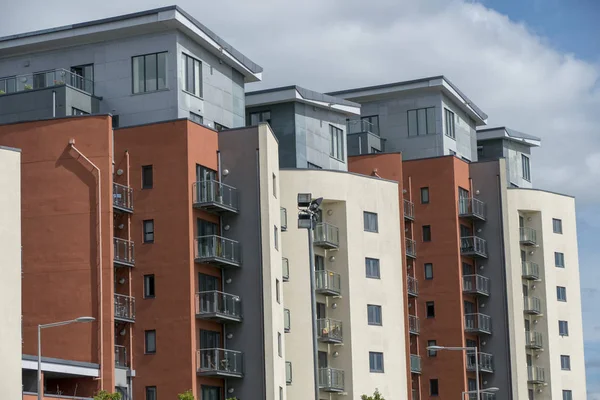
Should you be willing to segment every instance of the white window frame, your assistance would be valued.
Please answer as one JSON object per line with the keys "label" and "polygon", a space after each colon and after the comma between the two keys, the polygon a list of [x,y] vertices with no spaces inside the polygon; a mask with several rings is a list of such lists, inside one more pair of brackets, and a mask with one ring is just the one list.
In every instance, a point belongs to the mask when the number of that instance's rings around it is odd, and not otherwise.
{"label": "white window frame", "polygon": [[563,232],[562,225],[562,220],[560,219],[554,218],[552,219],[553,225],[553,233],[560,234],[564,233]]}
{"label": "white window frame", "polygon": [[382,326],[382,305],[367,304],[368,324],[368,325],[377,326]]}
{"label": "white window frame", "polygon": [[380,260],[375,258],[366,257],[365,259],[366,275],[367,278],[376,279],[381,279],[380,272]]}
{"label": "white window frame", "polygon": [[363,215],[364,223],[364,231],[367,232],[378,233],[378,214],[373,212],[364,211]]}

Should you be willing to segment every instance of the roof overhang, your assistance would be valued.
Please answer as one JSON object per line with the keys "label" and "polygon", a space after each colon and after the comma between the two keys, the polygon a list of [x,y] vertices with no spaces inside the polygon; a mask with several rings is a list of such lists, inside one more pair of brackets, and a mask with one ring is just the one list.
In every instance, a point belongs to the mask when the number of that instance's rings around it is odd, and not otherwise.
{"label": "roof overhang", "polygon": [[495,128],[491,128],[487,129],[477,130],[477,142],[484,141],[502,139],[524,144],[530,147],[541,147],[541,139],[537,137],[517,131],[504,127],[499,127]]}
{"label": "roof overhang", "polygon": [[[100,376],[99,371],[99,364],[67,360],[54,358],[42,357],[41,362],[41,367],[42,371],[69,375],[95,377],[96,378]],[[29,355],[22,355],[22,369],[31,370],[37,370],[37,357]]]}
{"label": "roof overhang", "polygon": [[245,78],[245,82],[256,82],[262,79],[262,68],[253,62],[184,11],[176,6],[162,8],[77,24],[9,36],[0,38],[0,58],[87,44],[122,38],[129,36],[162,32],[172,30],[178,30],[184,33],[203,47],[207,49],[225,63],[240,72]]}

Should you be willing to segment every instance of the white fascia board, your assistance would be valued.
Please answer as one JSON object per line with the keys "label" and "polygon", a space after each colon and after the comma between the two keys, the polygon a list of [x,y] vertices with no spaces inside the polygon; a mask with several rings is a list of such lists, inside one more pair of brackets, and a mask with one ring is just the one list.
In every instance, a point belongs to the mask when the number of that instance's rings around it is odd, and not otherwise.
{"label": "white fascia board", "polygon": [[249,93],[251,94],[246,95],[246,107],[250,107],[264,105],[287,102],[294,101],[296,98],[297,91],[293,88],[277,91],[273,91],[262,93],[255,94]]}
{"label": "white fascia board", "polygon": [[300,93],[296,91],[296,99],[307,104],[327,109],[332,109],[339,112],[347,114],[356,115],[360,115],[360,107],[354,107],[346,105],[343,105],[335,103],[329,103],[315,100],[307,99],[303,98]]}
{"label": "white fascia board", "polygon": [[[95,377],[99,377],[99,369],[95,368],[79,366],[51,363],[42,361],[41,367],[42,371],[47,372],[53,372],[73,375]],[[22,369],[33,370],[37,370],[37,361],[29,360],[22,360]]]}
{"label": "white fascia board", "polygon": [[480,121],[481,123],[475,126],[486,125],[487,123],[487,119],[483,119],[471,106],[470,104],[466,102],[464,98],[450,85],[444,80],[442,80],[441,84],[445,90],[453,96],[454,100],[458,102],[466,108],[468,113],[473,117],[475,121]]}

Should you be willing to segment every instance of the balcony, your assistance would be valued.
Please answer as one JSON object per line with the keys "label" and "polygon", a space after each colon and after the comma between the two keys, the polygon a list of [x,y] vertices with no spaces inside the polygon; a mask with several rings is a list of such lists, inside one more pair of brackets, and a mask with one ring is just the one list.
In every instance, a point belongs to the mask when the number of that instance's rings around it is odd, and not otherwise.
{"label": "balcony", "polygon": [[[493,358],[492,354],[479,352],[478,354],[479,360],[478,367],[480,372],[494,373],[493,362]],[[472,372],[476,371],[475,362],[475,353],[468,353],[466,357],[466,370]]]}
{"label": "balcony", "polygon": [[410,357],[410,365],[411,373],[415,373],[420,374],[422,371],[421,361],[421,357],[418,355],[411,354]]}
{"label": "balcony", "polygon": [[486,389],[484,387],[480,392],[480,398],[478,399],[477,397],[477,393],[472,392],[471,390],[468,394],[468,400],[491,400],[496,400],[496,394],[491,392],[481,392]]}
{"label": "balcony", "polygon": [[119,265],[132,267],[135,265],[134,248],[134,243],[135,242],[119,238],[114,238],[114,264]]}
{"label": "balcony", "polygon": [[212,348],[208,349],[202,349],[197,351],[197,374],[201,376],[224,377],[239,378],[243,377],[243,353],[238,351],[229,350],[220,348]]}
{"label": "balcony", "polygon": [[525,332],[526,336],[526,348],[530,349],[539,350],[543,349],[543,337],[542,333],[538,332],[527,331]]}
{"label": "balcony", "polygon": [[127,186],[116,183],[113,182],[113,206],[116,211],[127,213],[133,213],[133,189]]}
{"label": "balcony", "polygon": [[114,294],[114,308],[115,320],[126,322],[135,322],[135,298],[130,296],[119,294]]}
{"label": "balcony", "polygon": [[528,296],[524,296],[524,310],[525,314],[534,315],[542,315],[541,301],[539,298],[535,297]]}
{"label": "balcony", "polygon": [[314,245],[327,249],[334,249],[339,247],[339,229],[335,226],[331,225],[327,223],[321,222],[316,225],[314,232]]}
{"label": "balcony", "polygon": [[241,264],[241,255],[239,242],[216,235],[200,236],[196,240],[195,253],[195,262],[200,263],[210,263],[222,268],[233,267],[239,267]]}
{"label": "balcony", "polygon": [[491,317],[487,315],[479,313],[473,313],[471,314],[465,314],[465,332],[472,333],[480,333],[491,334]]}
{"label": "balcony", "polygon": [[406,238],[405,241],[406,252],[406,256],[411,258],[416,259],[417,254],[416,249],[416,243],[413,239]]}
{"label": "balcony", "polygon": [[342,327],[342,322],[340,321],[327,318],[317,320],[317,336],[320,342],[325,343],[335,344],[339,344],[343,342]]}
{"label": "balcony", "polygon": [[124,368],[129,366],[128,365],[127,348],[124,346],[119,345],[115,345],[114,347],[115,353],[115,366]]}
{"label": "balcony", "polygon": [[460,198],[458,203],[458,207],[459,217],[475,219],[475,220],[486,221],[486,210],[485,203],[477,199],[473,198]]}
{"label": "balcony", "polygon": [[292,383],[292,362],[288,361],[286,361],[286,385],[291,385]]}
{"label": "balcony", "polygon": [[220,213],[227,212],[238,213],[238,198],[237,189],[216,180],[203,180],[205,181],[194,182],[192,190],[193,196],[193,207],[213,213]]}
{"label": "balcony", "polygon": [[315,271],[316,289],[316,293],[322,294],[328,296],[340,296],[341,292],[341,278],[340,274],[331,271],[325,270]]}
{"label": "balcony", "polygon": [[482,258],[487,258],[487,248],[485,240],[477,236],[468,236],[460,238],[461,244],[461,254],[465,256],[477,257]]}
{"label": "balcony", "polygon": [[91,80],[65,69],[55,69],[46,71],[20,75],[6,78],[0,78],[0,95],[15,93],[66,85],[73,87],[94,96],[94,82]]}
{"label": "balcony", "polygon": [[287,231],[287,209],[283,207],[281,207],[280,210],[280,227],[282,232],[285,231]]}
{"label": "balcony", "polygon": [[331,368],[320,368],[318,377],[319,389],[326,392],[343,392],[345,387],[344,382],[344,371],[342,370]]}
{"label": "balcony", "polygon": [[540,275],[539,268],[538,264],[532,262],[526,261],[522,261],[522,277],[523,279],[532,280],[540,280]]}
{"label": "balcony", "polygon": [[527,227],[520,227],[520,242],[522,245],[529,246],[533,246],[537,244],[537,232],[533,228]]}
{"label": "balcony", "polygon": [[489,296],[490,292],[489,288],[490,286],[489,278],[476,274],[471,275],[463,275],[463,293],[476,295]]}
{"label": "balcony", "polygon": [[409,275],[407,277],[407,292],[409,296],[416,297],[418,296],[418,283],[417,279]]}
{"label": "balcony", "polygon": [[404,218],[411,221],[414,221],[415,216],[414,209],[414,203],[408,200],[404,199],[403,203],[404,205]]}
{"label": "balcony", "polygon": [[242,320],[241,305],[241,300],[239,296],[234,295],[218,291],[206,291],[202,292],[196,293],[196,317],[202,319],[214,321],[221,323],[234,322],[239,322]]}
{"label": "balcony", "polygon": [[545,375],[545,371],[543,367],[528,366],[528,383],[533,384],[542,384],[546,382]]}
{"label": "balcony", "polygon": [[348,120],[347,125],[348,126],[347,130],[347,134],[352,134],[367,133],[379,136],[379,126],[368,121],[364,119],[357,119],[353,120]]}
{"label": "balcony", "polygon": [[284,331],[285,333],[289,333],[291,329],[291,314],[289,309],[284,309]]}
{"label": "balcony", "polygon": [[282,257],[282,278],[283,282],[288,282],[289,280],[289,262],[288,258]]}
{"label": "balcony", "polygon": [[418,335],[420,332],[420,322],[418,317],[413,315],[409,315],[408,317],[409,325],[409,333],[411,334]]}

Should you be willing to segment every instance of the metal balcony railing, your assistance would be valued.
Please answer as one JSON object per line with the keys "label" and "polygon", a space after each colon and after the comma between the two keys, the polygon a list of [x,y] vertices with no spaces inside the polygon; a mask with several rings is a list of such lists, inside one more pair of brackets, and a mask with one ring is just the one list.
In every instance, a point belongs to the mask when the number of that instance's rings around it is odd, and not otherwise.
{"label": "metal balcony railing", "polygon": [[204,319],[212,320],[220,322],[239,322],[242,318],[242,307],[241,300],[239,296],[226,293],[214,290],[216,291],[205,291],[196,293],[196,313],[197,317]]}
{"label": "metal balcony railing", "polygon": [[490,292],[490,285],[489,278],[476,274],[471,275],[463,275],[463,292],[470,294],[476,294],[480,295],[489,296]]}
{"label": "metal balcony railing", "polygon": [[539,280],[540,278],[540,274],[539,265],[536,263],[528,261],[522,261],[522,278],[530,280]]}
{"label": "metal balcony railing", "polygon": [[288,361],[286,361],[286,385],[291,385],[293,380],[292,367],[292,362]]}
{"label": "metal balcony railing", "polygon": [[0,78],[0,95],[27,91],[30,90],[48,88],[63,85],[67,85],[86,92],[91,95],[94,95],[94,82],[68,70],[60,68],[46,71],[26,74],[4,78]]}
{"label": "metal balcony railing", "polygon": [[214,212],[218,213],[227,211],[232,212],[238,212],[239,206],[237,189],[216,180],[204,180],[202,181],[194,182],[192,190],[193,196],[193,207],[203,209],[210,212]]}
{"label": "metal balcony railing", "polygon": [[543,348],[543,336],[541,332],[526,331],[526,347],[530,349],[538,349],[538,350]]}
{"label": "metal balcony railing", "polygon": [[413,221],[415,217],[414,208],[414,203],[408,200],[404,199],[403,201],[404,209],[404,218]]}
{"label": "metal balcony railing", "polygon": [[342,370],[331,368],[319,368],[319,389],[328,392],[343,392],[345,387],[344,380],[344,371]]}
{"label": "metal balcony railing", "polygon": [[286,333],[290,332],[291,328],[291,314],[289,309],[284,309],[284,332]]}
{"label": "metal balcony railing", "polygon": [[134,266],[135,262],[134,247],[134,243],[135,242],[119,238],[114,238],[114,261],[115,263],[127,266]]}
{"label": "metal balcony railing", "polygon": [[115,354],[115,366],[118,367],[128,367],[127,349],[125,346],[117,345],[114,346]]}
{"label": "metal balcony railing", "polygon": [[196,244],[195,248],[196,252],[195,257],[196,262],[205,263],[211,263],[221,267],[236,266],[241,266],[241,257],[240,244],[236,241],[216,235],[200,236],[196,240]]}
{"label": "metal balcony railing", "polygon": [[524,245],[533,245],[537,244],[537,233],[535,229],[528,227],[520,227],[520,243]]}
{"label": "metal balcony railing", "polygon": [[528,383],[534,384],[538,384],[546,382],[545,376],[545,372],[544,368],[540,367],[532,366],[528,366]]}
{"label": "metal balcony railing", "polygon": [[477,394],[472,392],[467,393],[467,398],[466,396],[465,400],[496,400],[496,394],[491,392],[484,392],[482,391],[486,389],[481,389],[479,399],[477,398]]}
{"label": "metal balcony railing", "polygon": [[415,355],[411,354],[410,357],[410,368],[412,373],[416,373],[420,374],[422,371],[421,361],[421,357],[419,355]]}
{"label": "metal balcony railing", "polygon": [[485,221],[486,217],[486,210],[485,203],[477,199],[473,198],[460,198],[458,203],[459,215],[461,217],[472,218],[481,220]]}
{"label": "metal balcony railing", "polygon": [[135,322],[135,298],[130,296],[118,294],[114,294],[114,309],[115,319],[124,321],[129,322]]}
{"label": "metal balcony railing", "polygon": [[243,353],[238,351],[229,350],[220,348],[210,348],[208,349],[202,349],[197,351],[197,371],[199,375],[208,376],[235,377],[243,377]]}
{"label": "metal balcony railing", "polygon": [[409,296],[413,296],[414,297],[418,296],[418,283],[417,279],[409,275],[407,277],[407,292]]}
{"label": "metal balcony railing", "polygon": [[343,342],[342,323],[341,321],[326,318],[322,319],[317,319],[317,336],[320,341],[326,343],[334,343],[334,344]]}
{"label": "metal balcony railing", "polygon": [[280,225],[281,231],[286,231],[287,229],[287,209],[283,207],[280,207]]}
{"label": "metal balcony railing", "polygon": [[420,332],[420,322],[418,317],[413,315],[409,315],[408,317],[409,325],[409,333],[412,334],[418,335]]}
{"label": "metal balcony railing", "polygon": [[416,243],[413,239],[406,238],[405,240],[406,254],[407,257],[416,258],[417,253],[416,250]]}
{"label": "metal balcony railing", "polygon": [[339,296],[341,293],[341,278],[340,274],[327,270],[319,270],[315,272],[316,288],[316,292],[319,293],[330,296]]}
{"label": "metal balcony railing", "polygon": [[538,315],[542,314],[541,300],[539,298],[530,296],[524,296],[524,312],[527,314]]}
{"label": "metal balcony railing", "polygon": [[289,262],[288,258],[282,257],[282,278],[284,282],[290,281],[289,280]]}
{"label": "metal balcony railing", "polygon": [[478,236],[466,236],[460,238],[461,244],[461,254],[467,256],[487,258],[487,250],[486,241]]}
{"label": "metal balcony railing", "polygon": [[[493,363],[493,358],[492,354],[479,352],[478,354],[479,360],[478,366],[480,372],[487,372],[491,373],[494,372]],[[475,355],[473,352],[469,352],[466,357],[466,367],[467,371],[476,371],[475,364]]]}
{"label": "metal balcony railing", "polygon": [[327,223],[321,222],[316,225],[314,232],[314,245],[328,249],[333,248],[339,247],[339,230],[337,227]]}
{"label": "metal balcony railing", "polygon": [[113,182],[113,204],[114,208],[120,211],[127,212],[129,213],[133,212],[133,188]]}
{"label": "metal balcony railing", "polygon": [[491,326],[491,317],[485,314],[479,313],[473,313],[469,314],[465,314],[465,332],[476,332],[490,334],[492,333]]}
{"label": "metal balcony railing", "polygon": [[366,120],[360,119],[360,120],[357,119],[353,120],[348,120],[347,125],[347,134],[367,133],[371,133],[375,135],[379,136],[379,128],[377,125],[373,124]]}

